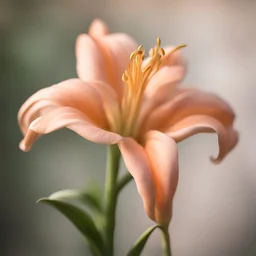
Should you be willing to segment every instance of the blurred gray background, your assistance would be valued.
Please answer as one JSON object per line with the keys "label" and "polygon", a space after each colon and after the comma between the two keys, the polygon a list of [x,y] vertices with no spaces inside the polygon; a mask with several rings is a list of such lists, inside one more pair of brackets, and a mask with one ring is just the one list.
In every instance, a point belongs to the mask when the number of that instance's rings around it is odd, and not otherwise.
{"label": "blurred gray background", "polygon": [[[76,77],[74,48],[77,35],[86,32],[91,21],[95,18],[100,18],[106,21],[113,32],[126,32],[147,48],[155,44],[156,37],[160,36],[163,44],[189,44],[183,51],[190,65],[184,86],[190,86],[217,93],[231,104],[237,114],[236,126],[240,133],[240,142],[233,152],[219,165],[215,166],[209,160],[209,155],[218,153],[216,135],[198,135],[179,144],[180,178],[177,192],[174,201],[174,214],[170,228],[174,256],[256,256],[256,174],[255,135],[256,119],[255,115],[256,101],[255,83],[256,79],[256,0],[141,0],[120,1],[116,0],[95,1],[83,0],[5,0],[0,3],[0,41],[1,106],[2,122],[1,129],[0,214],[0,256],[71,256],[89,255],[81,235],[65,218],[48,206],[35,204],[36,199],[49,195],[58,190],[70,188],[80,188],[95,183],[104,184],[105,147],[87,142],[74,133],[67,130],[62,130],[43,137],[35,145],[30,153],[22,153],[17,146],[22,137],[16,122],[17,112],[22,103],[32,94],[42,88],[72,77]],[[116,255],[123,255],[142,232],[152,224],[145,215],[141,200],[138,195],[134,184],[129,184],[119,199],[116,236]],[[143,255],[160,255],[161,251],[160,232],[156,231],[149,241]]]}

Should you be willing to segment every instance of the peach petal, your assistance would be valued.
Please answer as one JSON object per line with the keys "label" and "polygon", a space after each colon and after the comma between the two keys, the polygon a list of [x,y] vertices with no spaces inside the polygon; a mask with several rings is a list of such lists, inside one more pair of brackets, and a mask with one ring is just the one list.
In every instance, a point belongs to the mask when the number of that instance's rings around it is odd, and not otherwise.
{"label": "peach petal", "polygon": [[118,131],[120,130],[121,120],[121,114],[119,105],[118,101],[118,97],[115,91],[108,85],[104,83],[100,82],[93,82],[89,84],[93,87],[93,88],[97,90],[97,91],[101,97],[103,104],[104,111],[108,121],[109,127],[110,127],[112,131]]}
{"label": "peach petal", "polygon": [[151,219],[155,220],[154,208],[155,206],[155,186],[151,170],[150,164],[146,154],[142,146],[136,142],[133,138],[124,137],[118,144],[124,160],[126,166],[128,170],[134,178],[137,188],[139,193],[142,198],[146,212]]}
{"label": "peach petal", "polygon": [[116,93],[108,84],[98,81],[93,81],[95,82],[91,82],[90,85],[91,86],[97,91],[101,98],[104,105],[111,105],[113,104],[118,105],[118,97]]}
{"label": "peach petal", "polygon": [[81,80],[86,81],[99,80],[104,82],[108,82],[106,70],[105,65],[105,61],[104,56],[103,56],[99,46],[95,41],[95,40],[86,34],[82,34],[78,36],[76,43],[76,58],[77,62],[76,67],[78,76]]}
{"label": "peach petal", "polygon": [[209,133],[216,132],[218,136],[219,152],[217,158],[211,157],[211,160],[215,163],[219,163],[234,147],[238,141],[238,134],[236,130],[234,130],[232,126],[225,127],[221,122],[214,118],[209,116],[199,115],[193,115],[195,116],[190,116],[183,119],[171,126],[166,132],[167,135],[170,136],[177,142],[181,141],[193,135],[200,133]]}
{"label": "peach petal", "polygon": [[130,61],[130,57],[131,53],[137,49],[138,45],[131,37],[126,34],[120,33],[116,33],[118,34],[111,34],[107,36],[102,38],[103,45],[104,45],[106,49],[110,52],[111,56],[114,61],[116,65],[118,78],[119,79],[121,80],[122,76],[122,75],[127,68]]}
{"label": "peach petal", "polygon": [[105,22],[101,21],[103,20],[98,19],[94,19],[89,28],[88,34],[93,37],[98,37],[103,36],[109,34],[109,29]]}
{"label": "peach petal", "polygon": [[189,90],[179,94],[168,102],[156,108],[148,118],[145,125],[145,129],[158,129],[163,130],[166,128],[170,127],[180,120],[188,116],[193,115],[207,115],[212,117],[218,120],[225,126],[231,125],[233,123],[235,116],[234,112],[228,104],[220,98],[215,95],[211,93],[207,93],[196,90]]}
{"label": "peach petal", "polygon": [[75,132],[86,139],[92,141],[96,143],[109,144],[116,144],[123,138],[119,135],[102,129],[94,125],[86,115],[78,110],[70,107],[60,107],[50,112],[43,116],[41,116],[36,119],[31,123],[23,141],[21,142],[20,146],[22,150],[27,151],[32,147],[33,143],[37,140],[39,136],[43,134],[47,134],[62,128],[65,127]]}
{"label": "peach petal", "polygon": [[146,134],[145,150],[147,154],[151,164],[153,174],[156,187],[156,198],[155,215],[157,223],[162,224],[168,224],[171,218],[172,214],[172,201],[177,187],[178,181],[178,155],[176,142],[170,137],[160,132],[156,131],[151,131]]}
{"label": "peach petal", "polygon": [[147,86],[144,97],[140,112],[140,119],[142,123],[146,116],[155,108],[163,104],[174,97],[176,93],[175,90],[179,83],[183,78],[185,74],[185,69],[181,66],[166,66],[162,68],[152,77]]}
{"label": "peach petal", "polygon": [[138,45],[130,36],[120,33],[115,34],[110,34],[104,37],[97,38],[97,41],[101,48],[102,52],[105,57],[105,64],[107,69],[108,79],[109,83],[114,89],[121,98],[123,92],[123,88],[122,75],[127,68],[130,61],[130,55],[133,51],[137,49]]}
{"label": "peach petal", "polygon": [[23,113],[18,119],[21,130],[24,136],[30,124],[30,123],[41,115],[43,115],[49,112],[58,107],[60,107],[60,105],[53,101],[47,100],[38,100],[40,101],[36,101],[28,108]]}
{"label": "peach petal", "polygon": [[169,93],[171,93],[176,87],[179,82],[183,79],[185,75],[185,71],[184,67],[180,66],[176,65],[178,66],[166,66],[162,68],[152,77],[147,86],[145,91],[145,95],[150,98],[155,96],[155,95],[158,91],[160,89],[163,87],[168,86],[169,88]]}
{"label": "peach petal", "polygon": [[[40,111],[42,110],[42,104],[35,104],[36,102],[41,101],[45,101],[44,110],[47,106],[47,101],[49,104],[49,106],[54,105],[69,106],[78,109],[84,113],[92,120],[97,124],[103,127],[106,127],[106,120],[104,112],[102,105],[102,101],[98,92],[91,86],[87,83],[85,83],[78,79],[69,79],[58,84],[41,90],[36,93],[29,98],[23,105],[20,109],[18,115],[18,121],[24,125],[23,119],[32,121],[31,117],[40,115]],[[33,111],[30,110],[33,106]],[[24,129],[24,127],[21,128]]]}

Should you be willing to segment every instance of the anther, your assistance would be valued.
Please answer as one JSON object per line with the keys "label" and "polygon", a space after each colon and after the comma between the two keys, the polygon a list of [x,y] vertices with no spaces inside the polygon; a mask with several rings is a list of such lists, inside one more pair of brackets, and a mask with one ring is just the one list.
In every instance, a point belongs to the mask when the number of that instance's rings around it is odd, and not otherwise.
{"label": "anther", "polygon": [[124,73],[123,73],[122,77],[122,81],[126,82],[128,79],[127,75]]}
{"label": "anther", "polygon": [[131,61],[135,56],[137,52],[137,50],[133,52],[132,52],[130,56]]}
{"label": "anther", "polygon": [[159,48],[161,44],[161,40],[158,36],[157,41],[157,45]]}
{"label": "anther", "polygon": [[140,45],[137,50],[140,51],[144,48],[142,47],[144,46]]}
{"label": "anther", "polygon": [[160,48],[160,52],[162,55],[163,57],[165,54],[165,52],[163,48]]}

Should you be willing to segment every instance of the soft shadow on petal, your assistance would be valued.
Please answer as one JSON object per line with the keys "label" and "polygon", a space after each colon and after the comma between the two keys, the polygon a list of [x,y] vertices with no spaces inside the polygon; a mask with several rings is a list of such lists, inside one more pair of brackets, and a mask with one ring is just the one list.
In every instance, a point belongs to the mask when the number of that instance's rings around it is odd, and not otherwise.
{"label": "soft shadow on petal", "polygon": [[91,86],[97,91],[101,98],[103,103],[103,105],[111,105],[115,104],[115,105],[119,106],[118,101],[118,97],[116,93],[108,84],[98,81],[93,81],[90,83],[90,87]]}
{"label": "soft shadow on petal", "polygon": [[115,132],[120,131],[121,121],[121,114],[118,99],[118,97],[115,91],[108,85],[104,83],[94,81],[96,82],[91,82],[90,84],[93,88],[97,90],[97,91],[101,97],[105,114],[107,118],[109,126],[113,132],[114,130]]}
{"label": "soft shadow on petal", "polygon": [[53,101],[49,100],[38,100],[40,101],[36,101],[33,103],[28,107],[22,111],[19,112],[18,119],[19,125],[23,135],[25,135],[30,124],[30,123],[41,115],[43,115],[53,110],[58,107],[60,107],[60,105]]}
{"label": "soft shadow on petal", "polygon": [[91,24],[88,31],[88,34],[93,37],[98,37],[103,36],[109,34],[109,29],[105,22],[101,21],[103,20],[98,19],[94,19]]}
{"label": "soft shadow on petal", "polygon": [[144,205],[144,207],[149,217],[153,220],[155,220],[154,208],[155,204],[155,198],[156,194],[154,182],[149,161],[145,152],[144,148],[139,144],[132,138],[124,137],[118,144],[124,160],[126,166],[128,170],[134,178],[137,188],[139,193],[142,198]]}
{"label": "soft shadow on petal", "polygon": [[62,128],[65,127],[72,130],[78,134],[86,139],[96,143],[109,144],[115,144],[119,142],[122,138],[121,136],[115,133],[109,132],[98,127],[83,113],[76,109],[69,107],[59,107],[43,116],[41,116],[34,120],[30,125],[24,139],[20,144],[20,148],[25,151],[29,151],[34,142],[38,139],[41,134],[47,134]]}
{"label": "soft shadow on petal", "polygon": [[108,75],[106,71],[105,62],[104,56],[103,55],[98,44],[97,44],[93,38],[86,34],[82,34],[78,36],[76,43],[76,59],[77,63],[76,65],[78,77],[84,81],[99,80],[104,82],[108,82]]}
{"label": "soft shadow on petal", "polygon": [[103,128],[107,127],[107,123],[102,104],[102,101],[100,96],[96,89],[91,86],[87,83],[85,83],[78,79],[70,79],[56,85],[43,89],[39,91],[30,97],[22,106],[19,111],[18,116],[18,120],[22,130],[26,130],[28,125],[36,118],[42,114],[46,113],[47,109],[50,111],[54,108],[60,106],[67,106],[75,108],[79,110],[85,114],[99,126],[103,127]]}
{"label": "soft shadow on petal", "polygon": [[131,37],[125,34],[119,33],[114,34],[110,34],[106,36],[95,39],[100,46],[100,47],[105,58],[105,63],[107,71],[108,76],[108,80],[110,84],[121,98],[123,92],[123,88],[122,75],[127,68],[130,61],[130,54],[137,49],[138,45]]}
{"label": "soft shadow on petal", "polygon": [[227,103],[217,96],[211,93],[207,93],[196,90],[192,90],[186,91],[186,89],[183,93],[177,94],[177,96],[168,102],[156,108],[152,113],[147,119],[145,125],[146,129],[158,129],[163,130],[166,128],[170,127],[180,120],[191,115],[207,115],[216,119],[221,122],[224,126],[228,126],[232,124],[234,120],[235,116],[234,112],[231,108]]}
{"label": "soft shadow on petal", "polygon": [[236,130],[231,126],[225,127],[221,122],[214,118],[209,116],[201,115],[193,115],[195,116],[190,116],[183,119],[173,125],[166,130],[166,134],[171,137],[177,142],[181,141],[193,135],[200,133],[209,133],[216,132],[218,136],[219,152],[216,158],[211,157],[211,160],[215,163],[219,163],[234,147],[238,141],[238,134]]}
{"label": "soft shadow on petal", "polygon": [[155,215],[157,223],[162,224],[166,224],[170,221],[172,214],[172,201],[177,187],[178,181],[178,155],[176,142],[172,138],[167,136],[167,135],[157,131],[151,131],[146,134],[145,143],[145,150],[147,154],[151,164],[153,174],[156,187],[156,196]]}
{"label": "soft shadow on petal", "polygon": [[140,122],[144,122],[145,117],[155,108],[163,104],[167,101],[171,100],[176,94],[176,89],[179,84],[185,75],[185,69],[181,66],[170,66],[172,67],[165,66],[158,71],[150,80],[145,91],[143,101],[140,112],[140,119],[139,117]]}
{"label": "soft shadow on petal", "polygon": [[185,71],[184,67],[180,66],[176,65],[178,66],[166,66],[160,69],[150,80],[147,86],[145,91],[145,95],[150,98],[155,96],[159,90],[160,90],[164,87],[168,87],[166,89],[166,93],[172,93],[172,92],[176,87],[179,82],[183,79],[185,75]]}

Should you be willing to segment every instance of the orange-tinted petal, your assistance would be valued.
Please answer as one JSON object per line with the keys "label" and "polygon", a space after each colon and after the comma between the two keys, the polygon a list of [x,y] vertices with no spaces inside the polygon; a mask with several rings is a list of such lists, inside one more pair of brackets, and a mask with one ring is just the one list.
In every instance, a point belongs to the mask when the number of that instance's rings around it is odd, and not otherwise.
{"label": "orange-tinted petal", "polygon": [[140,113],[140,121],[143,122],[146,116],[155,108],[163,104],[167,101],[172,99],[176,93],[176,88],[185,75],[185,68],[181,66],[165,66],[158,71],[150,80],[145,91]]}
{"label": "orange-tinted petal", "polygon": [[198,133],[209,133],[216,132],[218,136],[219,150],[219,155],[215,158],[211,157],[211,160],[216,163],[220,162],[234,147],[237,143],[238,139],[238,134],[236,130],[231,126],[225,127],[221,122],[214,118],[209,116],[201,115],[194,115],[182,119],[169,128],[166,132],[166,134],[172,137],[177,142],[186,139],[186,138]]}
{"label": "orange-tinted petal", "polygon": [[89,84],[93,87],[93,88],[97,90],[97,91],[101,97],[105,114],[107,118],[109,126],[111,129],[111,131],[115,131],[116,132],[120,131],[121,121],[121,114],[118,99],[118,97],[115,91],[108,85],[104,83],[100,82],[93,82]]}
{"label": "orange-tinted petal", "polygon": [[78,110],[70,107],[59,107],[48,113],[35,119],[30,125],[26,134],[23,140],[20,144],[20,148],[25,151],[29,151],[34,142],[43,134],[47,134],[62,128],[65,127],[71,129],[84,138],[97,143],[108,144],[115,144],[119,142],[122,138],[121,136],[115,133],[109,132],[100,128],[96,126],[90,121],[85,114]]}
{"label": "orange-tinted petal", "polygon": [[40,100],[32,103],[25,108],[25,106],[23,105],[19,112],[18,117],[18,121],[20,126],[21,132],[22,130],[23,135],[25,135],[30,124],[30,123],[41,115],[43,115],[51,111],[60,106],[59,104],[53,101],[49,100]]}
{"label": "orange-tinted petal", "polygon": [[99,81],[108,82],[108,76],[105,64],[105,59],[98,44],[95,41],[95,40],[86,34],[82,34],[78,36],[76,43],[76,55],[77,65],[76,63],[77,73],[79,78],[84,81],[90,81],[95,80]]}
{"label": "orange-tinted petal", "polygon": [[175,65],[177,66],[166,66],[162,68],[152,77],[147,86],[145,91],[145,95],[150,98],[152,98],[157,94],[159,89],[161,90],[164,86],[166,94],[170,94],[176,87],[179,82],[184,78],[185,74],[185,68],[181,66]]}
{"label": "orange-tinted petal", "polygon": [[146,152],[150,161],[156,187],[156,197],[155,214],[156,222],[160,224],[168,224],[171,218],[172,214],[172,201],[177,187],[178,179],[178,158],[177,147],[176,143],[173,139],[162,133],[157,131],[151,131],[146,134],[145,149]]}
{"label": "orange-tinted petal", "polygon": [[158,129],[163,130],[173,125],[180,120],[191,115],[207,115],[214,118],[220,122],[225,126],[228,126],[232,124],[235,117],[235,115],[233,111],[229,105],[221,99],[215,95],[211,93],[207,93],[196,90],[190,90],[179,94],[173,99],[166,103],[155,109],[150,116],[149,116],[145,125],[146,129]]}
{"label": "orange-tinted petal", "polygon": [[137,49],[138,45],[130,36],[120,33],[115,34],[110,34],[106,36],[97,38],[96,41],[100,46],[103,54],[105,58],[105,66],[107,70],[109,84],[110,84],[121,98],[123,92],[123,88],[122,75],[127,68],[130,61],[130,55],[133,51]]}
{"label": "orange-tinted petal", "polygon": [[28,126],[34,119],[58,106],[67,106],[75,108],[82,112],[94,122],[98,125],[102,127],[106,127],[107,125],[105,116],[104,111],[102,105],[102,101],[97,91],[91,86],[87,83],[85,83],[78,79],[70,79],[53,86],[43,89],[39,91],[30,97],[23,105],[20,109],[18,115],[18,120],[20,125],[23,132],[27,130]]}
{"label": "orange-tinted petal", "polygon": [[113,105],[119,106],[118,103],[118,97],[116,93],[109,85],[99,81],[94,81],[96,82],[91,82],[90,85],[97,91],[101,98],[103,103],[103,105],[107,105],[107,106],[111,105],[115,104]]}
{"label": "orange-tinted petal", "polygon": [[139,193],[142,198],[146,212],[151,219],[155,220],[154,208],[155,206],[155,196],[156,194],[154,180],[152,175],[151,168],[148,158],[143,147],[139,144],[132,138],[125,137],[118,144],[124,160],[126,166],[128,170],[134,178],[137,188]]}
{"label": "orange-tinted petal", "polygon": [[98,19],[94,19],[89,28],[88,34],[93,37],[98,37],[103,36],[109,34],[109,29],[105,22],[101,21],[103,20]]}

